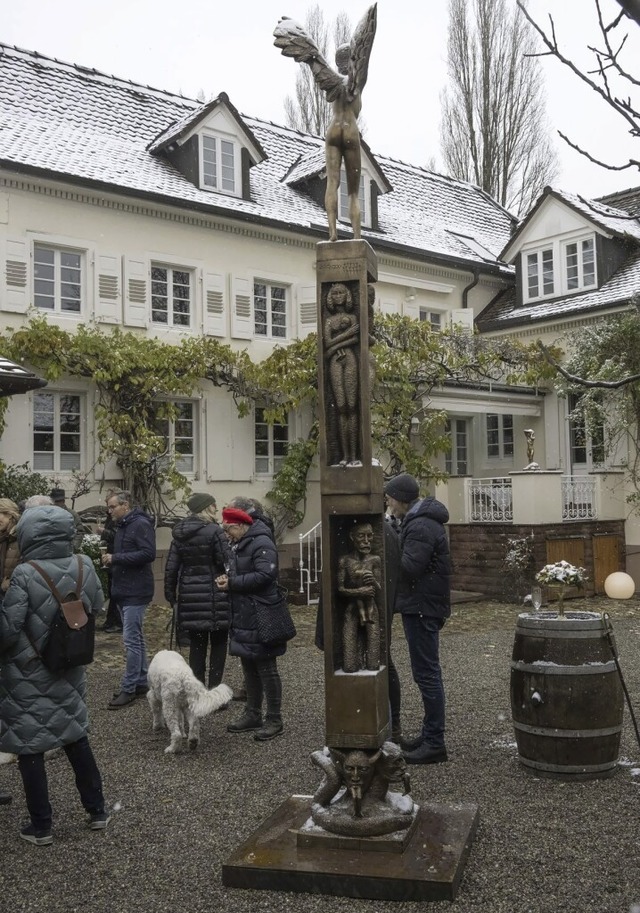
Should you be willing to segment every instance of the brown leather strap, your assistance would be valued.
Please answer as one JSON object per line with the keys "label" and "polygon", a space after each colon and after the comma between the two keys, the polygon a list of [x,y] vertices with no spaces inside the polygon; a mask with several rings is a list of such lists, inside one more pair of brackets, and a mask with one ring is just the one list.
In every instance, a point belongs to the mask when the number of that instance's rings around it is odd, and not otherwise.
{"label": "brown leather strap", "polygon": [[33,561],[26,562],[33,566],[36,571],[41,575],[49,587],[59,604],[61,610],[69,627],[77,630],[82,628],[87,624],[89,617],[82,602],[83,563],[80,555],[78,555],[78,579],[75,583],[77,600],[65,601],[50,577],[43,568]]}
{"label": "brown leather strap", "polygon": [[[64,599],[60,594],[56,586],[53,582],[51,578],[43,568],[34,561],[31,560],[26,562],[35,568],[45,581],[51,590],[53,594],[62,607]],[[83,574],[83,564],[81,556],[77,554],[78,568],[78,578],[75,584],[77,596],[80,600],[82,596]]]}

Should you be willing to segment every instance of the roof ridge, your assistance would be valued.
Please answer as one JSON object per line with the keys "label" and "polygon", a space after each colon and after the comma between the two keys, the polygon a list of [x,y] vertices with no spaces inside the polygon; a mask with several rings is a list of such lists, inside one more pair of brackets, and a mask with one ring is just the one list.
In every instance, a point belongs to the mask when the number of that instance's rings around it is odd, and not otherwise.
{"label": "roof ridge", "polygon": [[184,102],[191,102],[198,105],[202,103],[197,100],[177,92],[161,89],[118,76],[90,67],[46,55],[39,52],[14,45],[10,45],[0,41],[0,55],[7,51],[13,52],[33,58],[38,63],[44,62],[57,65],[66,69],[73,70],[84,76],[93,76],[108,80],[127,88],[139,89]]}

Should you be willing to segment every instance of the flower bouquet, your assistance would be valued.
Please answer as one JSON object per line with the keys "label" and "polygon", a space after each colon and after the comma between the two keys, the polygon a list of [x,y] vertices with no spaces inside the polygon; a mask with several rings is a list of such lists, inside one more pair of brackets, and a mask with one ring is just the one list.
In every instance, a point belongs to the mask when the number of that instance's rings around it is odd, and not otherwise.
{"label": "flower bouquet", "polygon": [[585,568],[575,566],[564,560],[552,564],[545,565],[536,575],[536,581],[542,585],[554,588],[558,591],[558,614],[562,616],[564,612],[564,594],[567,587],[574,587],[583,588],[588,578]]}
{"label": "flower bouquet", "polygon": [[102,552],[102,543],[101,538],[98,534],[93,533],[84,535],[81,546],[82,552],[90,557],[92,560],[101,584],[105,595],[107,592],[107,582],[108,584],[107,572],[101,562]]}

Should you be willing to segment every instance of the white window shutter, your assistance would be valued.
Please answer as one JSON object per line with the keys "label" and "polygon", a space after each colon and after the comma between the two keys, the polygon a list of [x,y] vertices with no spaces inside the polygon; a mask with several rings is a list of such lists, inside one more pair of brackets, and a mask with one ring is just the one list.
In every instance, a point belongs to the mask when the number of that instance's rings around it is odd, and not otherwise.
{"label": "white window shutter", "polygon": [[204,276],[203,295],[204,299],[203,308],[203,331],[205,335],[224,337],[228,336],[228,304],[226,290],[226,275],[204,270]]}
{"label": "white window shutter", "polygon": [[473,334],[474,330],[474,313],[472,308],[467,308],[465,309],[453,309],[451,312],[451,322],[453,326],[457,325],[467,334]]}
{"label": "white window shutter", "polygon": [[402,305],[402,315],[408,317],[418,320],[420,319],[420,308],[417,299],[409,300],[405,298]]}
{"label": "white window shutter", "polygon": [[149,284],[149,268],[146,260],[124,257],[124,322],[125,326],[144,327],[148,326],[150,307]]}
{"label": "white window shutter", "polygon": [[26,239],[7,239],[5,243],[4,274],[2,286],[1,309],[9,312],[25,313],[31,304],[30,245]]}
{"label": "white window shutter", "polygon": [[234,338],[249,339],[253,338],[253,289],[252,282],[242,277],[233,277],[232,309],[232,320],[231,335]]}
{"label": "white window shutter", "polygon": [[316,301],[317,293],[316,284],[312,285],[299,285],[297,290],[298,304],[298,329],[297,327],[298,338],[302,339],[317,329],[317,305]]}
{"label": "white window shutter", "polygon": [[111,324],[122,324],[122,262],[120,254],[108,254],[104,253],[95,255],[95,316],[98,321]]}

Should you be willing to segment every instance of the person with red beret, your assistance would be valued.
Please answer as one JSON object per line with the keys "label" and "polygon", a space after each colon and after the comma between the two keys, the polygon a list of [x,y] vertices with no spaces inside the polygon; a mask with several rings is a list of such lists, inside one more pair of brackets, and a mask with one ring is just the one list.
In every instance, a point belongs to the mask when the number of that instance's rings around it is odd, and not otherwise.
{"label": "person with red beret", "polygon": [[[241,658],[247,694],[245,709],[239,719],[227,726],[227,731],[236,733],[253,731],[256,741],[268,741],[283,733],[281,710],[282,686],[276,659],[286,652],[286,642],[265,644],[260,642],[256,622],[257,603],[267,608],[276,604],[280,598],[278,588],[278,558],[275,544],[264,522],[235,507],[224,507],[222,514],[222,525],[231,543],[232,563],[228,574],[221,575],[215,579],[220,589],[230,593],[232,612],[229,653]],[[262,713],[263,701],[266,701],[266,715]]]}

